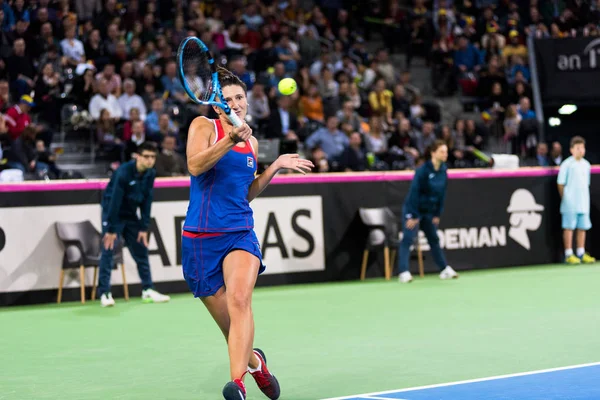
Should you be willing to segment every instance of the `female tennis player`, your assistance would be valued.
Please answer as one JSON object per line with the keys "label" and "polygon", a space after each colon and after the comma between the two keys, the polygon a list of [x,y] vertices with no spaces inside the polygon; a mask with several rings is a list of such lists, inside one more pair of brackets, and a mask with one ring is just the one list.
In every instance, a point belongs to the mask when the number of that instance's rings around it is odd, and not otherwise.
{"label": "female tennis player", "polygon": [[[223,389],[224,399],[238,400],[247,398],[244,377],[248,371],[253,376],[258,386],[267,397],[273,400],[279,398],[280,390],[278,381],[269,371],[264,353],[259,349],[253,349],[254,325],[251,303],[253,290],[258,275],[265,270],[257,237],[254,232],[253,212],[248,203],[261,193],[280,169],[288,169],[303,173],[311,170],[313,165],[310,161],[302,159],[296,154],[282,155],[260,175],[256,177],[258,144],[247,123],[235,129],[221,108],[213,107],[220,118],[213,120],[198,116],[190,125],[187,146],[188,168],[191,174],[190,201],[183,230],[182,247],[183,274],[194,296],[200,298],[220,328],[228,344],[231,379]],[[237,76],[222,68],[218,70],[223,99],[243,122],[247,109],[246,86]]]}
{"label": "female tennis player", "polygon": [[403,237],[399,247],[398,262],[400,274],[398,279],[402,283],[412,282],[412,276],[409,270],[410,247],[419,231],[419,226],[423,231],[429,243],[434,261],[440,270],[440,279],[447,279],[458,278],[458,274],[451,267],[446,264],[446,260],[439,243],[437,229],[443,209],[447,186],[447,170],[446,163],[448,156],[448,149],[444,141],[436,140],[430,147],[426,155],[428,160],[416,170],[411,185],[408,195],[403,206],[404,225],[403,230]]}

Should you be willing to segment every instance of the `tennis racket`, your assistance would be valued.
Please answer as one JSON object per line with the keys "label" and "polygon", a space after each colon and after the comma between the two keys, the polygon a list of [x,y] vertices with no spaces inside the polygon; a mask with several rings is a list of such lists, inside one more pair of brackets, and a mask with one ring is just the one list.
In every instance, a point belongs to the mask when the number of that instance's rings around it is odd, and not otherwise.
{"label": "tennis racket", "polygon": [[178,67],[178,75],[184,89],[189,98],[195,103],[203,105],[215,106],[221,108],[230,120],[234,127],[239,127],[243,125],[242,121],[232,110],[226,102],[223,102],[223,97],[215,62],[207,46],[198,38],[191,36],[184,39],[180,44],[177,55]]}
{"label": "tennis racket", "polygon": [[490,157],[481,151],[473,147],[471,150],[474,155],[479,159],[487,163],[491,166],[495,165],[494,164],[494,162],[493,158]]}

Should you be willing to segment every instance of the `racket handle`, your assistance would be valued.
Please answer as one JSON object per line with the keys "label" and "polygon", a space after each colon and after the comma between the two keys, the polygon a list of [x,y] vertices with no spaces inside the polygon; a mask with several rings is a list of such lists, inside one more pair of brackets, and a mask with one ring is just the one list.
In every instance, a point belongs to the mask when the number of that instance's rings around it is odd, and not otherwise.
{"label": "racket handle", "polygon": [[235,112],[231,111],[230,112],[228,115],[228,117],[232,123],[234,127],[239,127],[243,125],[243,121],[239,118]]}

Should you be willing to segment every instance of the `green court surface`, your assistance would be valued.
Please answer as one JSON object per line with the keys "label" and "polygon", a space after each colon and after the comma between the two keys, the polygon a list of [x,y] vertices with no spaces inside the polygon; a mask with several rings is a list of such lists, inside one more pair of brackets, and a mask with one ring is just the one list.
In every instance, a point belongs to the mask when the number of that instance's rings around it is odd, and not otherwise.
{"label": "green court surface", "polygon": [[[403,388],[600,361],[600,269],[598,265],[573,267],[551,266],[503,269],[462,273],[459,280],[441,282],[434,274],[407,285],[379,280],[266,288],[256,289],[253,303],[257,329],[255,344],[266,352],[271,369],[278,377],[282,387],[281,399],[308,400]],[[3,361],[0,370],[0,399],[189,399],[216,400],[221,398],[220,391],[229,378],[227,352],[224,340],[200,301],[188,295],[176,295],[169,304],[146,305],[138,297],[127,303],[118,298],[116,308],[102,309],[97,302],[7,308],[0,310],[0,353]],[[251,379],[247,379],[250,400],[264,398]]]}

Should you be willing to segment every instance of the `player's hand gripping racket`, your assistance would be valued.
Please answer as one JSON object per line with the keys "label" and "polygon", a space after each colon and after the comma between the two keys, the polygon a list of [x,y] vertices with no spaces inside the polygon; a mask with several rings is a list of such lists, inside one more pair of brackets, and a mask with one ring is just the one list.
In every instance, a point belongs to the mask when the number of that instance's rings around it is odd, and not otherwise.
{"label": "player's hand gripping racket", "polygon": [[227,103],[223,101],[222,90],[218,78],[218,74],[214,60],[207,47],[201,40],[195,37],[188,37],[180,44],[177,55],[179,78],[185,91],[192,101],[198,104],[216,106],[222,109],[230,120],[234,127],[239,127],[243,125],[242,121],[232,110]]}

